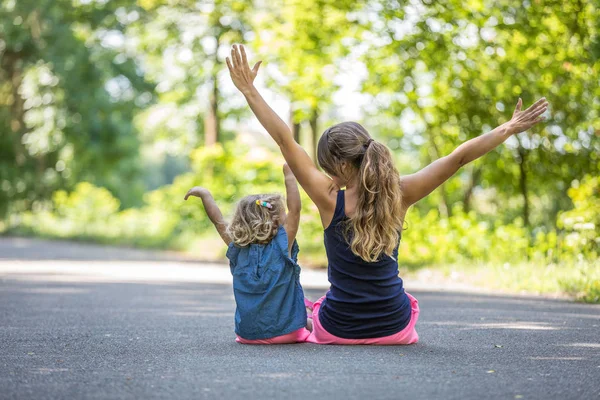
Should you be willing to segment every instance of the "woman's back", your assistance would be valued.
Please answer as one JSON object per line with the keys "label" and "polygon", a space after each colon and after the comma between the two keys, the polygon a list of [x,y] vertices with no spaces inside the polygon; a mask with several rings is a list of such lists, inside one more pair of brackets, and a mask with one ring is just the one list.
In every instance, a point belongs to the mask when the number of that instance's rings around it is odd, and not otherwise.
{"label": "woman's back", "polygon": [[332,334],[341,338],[354,339],[383,337],[397,333],[407,326],[411,317],[411,307],[410,302],[404,291],[402,279],[398,275],[397,246],[391,257],[383,254],[377,262],[366,262],[352,252],[344,235],[344,227],[348,220],[345,210],[345,191],[339,190],[334,216],[331,223],[324,233],[325,244],[328,260],[328,274],[331,288],[321,306],[319,319],[323,327]]}

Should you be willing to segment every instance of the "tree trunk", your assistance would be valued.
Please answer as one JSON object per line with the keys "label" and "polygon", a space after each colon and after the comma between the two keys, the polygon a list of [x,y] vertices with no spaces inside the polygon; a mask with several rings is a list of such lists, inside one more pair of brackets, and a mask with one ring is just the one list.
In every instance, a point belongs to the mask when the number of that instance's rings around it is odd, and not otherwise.
{"label": "tree trunk", "polygon": [[523,219],[525,227],[529,228],[530,223],[529,218],[529,213],[528,186],[526,170],[526,155],[527,157],[526,149],[523,148],[519,141],[518,153],[519,173],[520,171],[519,180],[519,184],[521,192],[523,199]]}
{"label": "tree trunk", "polygon": [[439,206],[439,210],[441,215],[447,218],[452,216],[452,212],[450,207],[449,205],[449,201],[448,194],[445,188],[445,184],[440,185],[440,192],[442,200],[442,201]]}
{"label": "tree trunk", "polygon": [[218,98],[219,92],[217,76],[215,72],[212,81],[212,89],[209,101],[209,109],[204,121],[205,133],[205,146],[211,146],[219,142],[220,138],[220,123],[218,113]]}
{"label": "tree trunk", "polygon": [[471,203],[473,191],[478,182],[481,175],[481,168],[473,167],[470,175],[471,179],[463,197],[463,209],[466,214],[471,210]]}
{"label": "tree trunk", "polygon": [[317,146],[319,138],[318,125],[318,118],[319,114],[317,109],[314,109],[310,120],[311,135],[312,139],[311,148],[311,154],[312,158],[315,163],[317,162]]}
{"label": "tree trunk", "polygon": [[292,131],[294,139],[297,143],[300,143],[300,129],[301,125],[298,123],[294,123],[296,122],[292,123]]}
{"label": "tree trunk", "polygon": [[221,42],[221,38],[223,31],[219,30],[215,35],[216,47],[212,62],[213,62],[211,74],[212,82],[212,89],[209,98],[209,107],[207,115],[205,119],[205,146],[212,146],[220,141],[220,123],[218,110],[219,94],[218,77],[219,67],[218,52]]}
{"label": "tree trunk", "polygon": [[19,92],[22,81],[22,71],[16,67],[20,59],[19,54],[14,52],[5,52],[2,62],[2,68],[6,71],[7,77],[10,83],[12,99],[11,110],[11,118],[10,125],[13,137],[12,141],[15,161],[17,166],[22,166],[26,161],[26,152],[22,143],[22,137],[25,132],[24,111],[24,101]]}
{"label": "tree trunk", "polygon": [[[533,238],[531,234],[530,225],[530,211],[528,195],[528,187],[526,163],[527,159],[527,149],[524,148],[518,136],[516,135],[518,142],[517,154],[518,153],[517,161],[519,165],[519,185],[522,197],[523,197],[523,221],[528,233],[527,237],[528,243],[528,247],[531,247]],[[525,251],[525,258],[529,261],[529,251]]]}
{"label": "tree trunk", "polygon": [[294,112],[293,103],[294,102],[290,101],[290,114],[289,125],[293,135],[295,141],[300,144],[300,124],[294,121]]}
{"label": "tree trunk", "polygon": [[[438,208],[441,216],[448,218],[452,215],[452,213],[448,196],[445,186],[445,184],[441,184],[439,188],[442,201],[439,205]],[[438,147],[435,141],[433,136],[430,136],[431,149],[433,150],[430,155],[430,161],[432,162],[440,158],[440,152]]]}

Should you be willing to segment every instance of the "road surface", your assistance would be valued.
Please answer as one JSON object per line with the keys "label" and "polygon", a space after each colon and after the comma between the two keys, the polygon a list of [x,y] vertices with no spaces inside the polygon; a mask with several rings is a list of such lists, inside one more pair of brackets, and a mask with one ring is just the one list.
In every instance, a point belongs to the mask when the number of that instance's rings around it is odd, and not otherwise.
{"label": "road surface", "polygon": [[[235,344],[233,328],[234,303],[226,265],[204,265],[169,254],[37,240],[0,238],[0,399],[303,399],[600,399],[600,306],[528,297],[512,297],[420,289],[411,291],[420,300],[421,314],[417,329],[422,339],[417,345],[386,347],[359,346],[353,347],[312,345],[250,346]],[[324,293],[325,288],[317,274],[304,291],[313,301]]]}

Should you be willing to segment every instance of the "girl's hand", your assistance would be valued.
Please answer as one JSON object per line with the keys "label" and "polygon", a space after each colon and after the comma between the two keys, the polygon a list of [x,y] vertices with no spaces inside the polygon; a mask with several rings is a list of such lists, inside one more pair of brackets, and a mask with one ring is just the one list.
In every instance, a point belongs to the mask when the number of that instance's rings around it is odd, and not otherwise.
{"label": "girl's hand", "polygon": [[253,88],[253,82],[256,77],[262,61],[257,62],[251,70],[250,68],[247,59],[244,46],[240,45],[233,45],[231,52],[231,59],[227,56],[226,61],[232,80],[237,89],[244,94],[249,93]]}
{"label": "girl's hand", "polygon": [[522,105],[522,100],[520,97],[517,103],[512,119],[507,123],[508,133],[512,135],[525,131],[529,129],[545,119],[541,116],[548,108],[548,101],[543,97],[530,107],[524,111],[521,111]]}
{"label": "girl's hand", "polygon": [[210,192],[207,189],[202,187],[197,186],[192,188],[187,192],[187,193],[184,198],[184,200],[187,200],[189,196],[193,196],[197,197],[202,198],[202,196]]}
{"label": "girl's hand", "polygon": [[184,200],[187,200],[189,196],[199,197],[201,199],[207,215],[226,245],[229,245],[232,241],[227,232],[227,225],[219,208],[209,190],[199,186],[197,186],[190,189],[185,196]]}
{"label": "girl's hand", "polygon": [[295,178],[295,177],[288,164],[286,163],[284,163],[283,168],[283,172],[285,177]]}

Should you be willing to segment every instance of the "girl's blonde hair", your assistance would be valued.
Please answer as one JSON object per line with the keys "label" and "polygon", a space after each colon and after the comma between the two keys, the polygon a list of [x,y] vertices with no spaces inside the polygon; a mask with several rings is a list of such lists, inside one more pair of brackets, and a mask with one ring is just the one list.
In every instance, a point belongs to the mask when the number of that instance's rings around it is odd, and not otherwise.
{"label": "girl's blonde hair", "polygon": [[[399,242],[402,226],[401,212],[402,208],[402,194],[400,188],[400,177],[394,165],[389,149],[383,144],[374,141],[364,127],[354,122],[344,122],[327,129],[319,140],[318,147],[318,162],[325,172],[348,181],[358,176],[358,197],[355,213],[350,219],[344,232],[353,253],[368,262],[375,262],[384,254],[391,256]],[[343,168],[344,161],[349,168]]]}
{"label": "girl's blonde hair", "polygon": [[[266,244],[274,237],[281,223],[281,217],[285,209],[283,198],[280,194],[259,194],[246,196],[239,201],[230,224],[228,225],[227,232],[234,244],[242,247],[257,243]],[[266,202],[270,204],[271,208],[256,204],[257,199],[260,202]]]}

